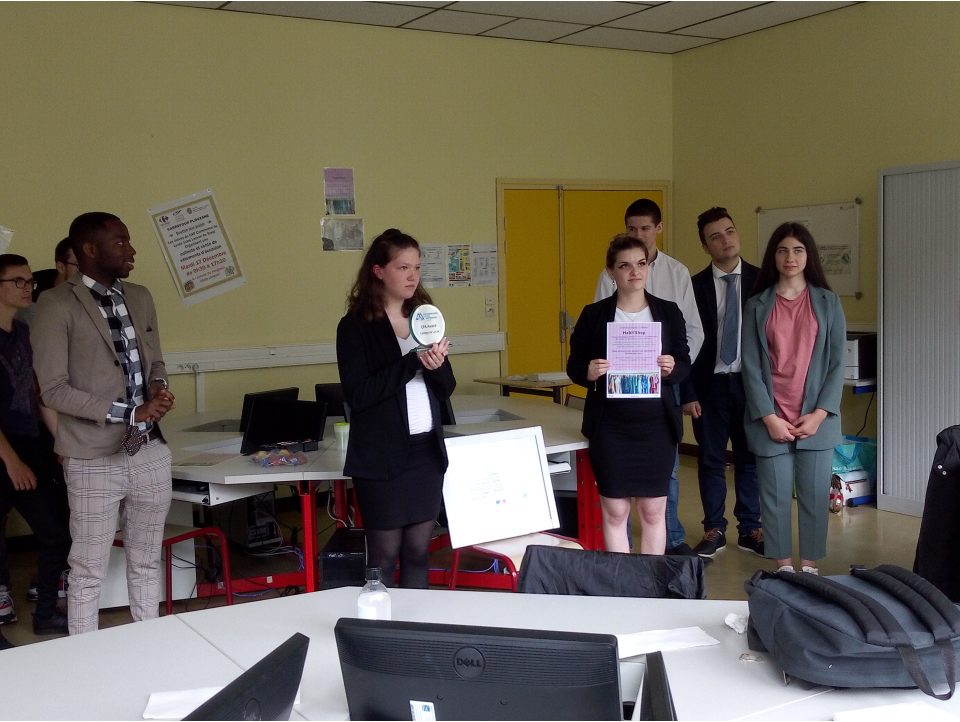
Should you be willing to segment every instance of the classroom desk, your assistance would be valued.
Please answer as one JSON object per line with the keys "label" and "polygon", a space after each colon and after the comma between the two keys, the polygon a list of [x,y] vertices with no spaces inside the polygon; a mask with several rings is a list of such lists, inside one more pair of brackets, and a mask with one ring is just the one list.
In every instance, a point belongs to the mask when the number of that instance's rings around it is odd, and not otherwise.
{"label": "classroom desk", "polygon": [[178,616],[166,616],[146,622],[123,625],[77,636],[59,638],[18,647],[0,652],[0,719],[23,720],[140,720],[151,692],[181,690],[222,685],[242,672],[243,668],[201,637]]}
{"label": "classroom desk", "polygon": [[[300,500],[304,530],[305,586],[309,592],[318,589],[316,527],[316,490],[324,484],[331,484],[335,501],[334,516],[341,521],[347,517],[346,478],[343,473],[344,452],[337,447],[330,420],[317,452],[307,452],[308,463],[300,466],[262,468],[239,454],[241,434],[220,427],[217,422],[231,415],[222,411],[174,416],[161,427],[173,454],[173,479],[206,483],[211,489],[241,485],[287,484],[295,487]],[[595,486],[586,453],[587,442],[580,432],[582,415],[579,410],[523,399],[488,396],[454,396],[452,400],[457,424],[445,427],[445,432],[454,435],[473,434],[532,426],[542,426],[547,454],[573,453],[577,467],[579,539],[586,548],[597,548],[602,535],[597,515]],[[215,429],[202,431],[194,430],[199,426]]]}
{"label": "classroom desk", "polygon": [[563,389],[568,386],[572,385],[572,381],[568,378],[552,380],[533,380],[521,375],[508,375],[510,376],[475,378],[474,381],[480,383],[500,385],[502,397],[509,397],[512,392],[531,395],[551,397],[556,404],[561,404]]}
{"label": "classroom desk", "polygon": [[[139,719],[151,692],[225,685],[297,631],[311,637],[301,688],[301,704],[294,708],[294,719],[346,719],[347,709],[332,627],[341,616],[355,616],[357,588],[348,587],[175,615],[0,652],[0,719]],[[831,719],[836,711],[908,702],[921,704],[956,715],[960,712],[960,694],[948,702],[933,701],[917,690],[837,690],[794,682],[784,685],[777,666],[763,654],[749,653],[745,638],[722,623],[727,613],[747,614],[746,601],[680,600],[531,595],[464,591],[391,589],[394,620],[604,633],[620,633],[697,626],[720,642],[716,645],[663,653],[679,718],[708,720],[747,719],[793,720]],[[634,698],[639,684],[639,657],[621,663],[622,697]]]}

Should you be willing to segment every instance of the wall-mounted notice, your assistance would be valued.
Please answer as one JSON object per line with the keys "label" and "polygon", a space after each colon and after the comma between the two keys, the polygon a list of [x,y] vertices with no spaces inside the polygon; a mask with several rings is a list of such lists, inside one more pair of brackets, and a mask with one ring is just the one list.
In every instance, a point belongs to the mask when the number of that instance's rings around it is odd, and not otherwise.
{"label": "wall-mounted notice", "polygon": [[495,244],[421,244],[421,283],[426,288],[434,288],[480,286],[498,286],[497,248]]}
{"label": "wall-mounted notice", "polygon": [[325,204],[327,214],[342,214],[351,215],[356,213],[354,177],[352,168],[323,168]]}
{"label": "wall-mounted notice", "polygon": [[202,301],[233,289],[245,283],[239,264],[216,205],[212,188],[148,209],[165,258],[183,302],[188,305]]}
{"label": "wall-mounted notice", "polygon": [[807,228],[814,237],[826,277],[832,288],[839,295],[862,297],[859,285],[859,199],[849,202],[782,208],[757,208],[758,224],[758,258],[762,259],[769,239],[776,228],[784,222],[796,222]]}
{"label": "wall-mounted notice", "polygon": [[14,231],[0,224],[0,253],[6,253],[11,243],[14,233]]}
{"label": "wall-mounted notice", "polygon": [[472,280],[472,286],[498,286],[497,248],[495,244],[473,244],[471,250]]}
{"label": "wall-mounted notice", "polygon": [[362,218],[346,218],[326,216],[321,219],[321,236],[323,251],[359,250],[363,249],[364,234]]}

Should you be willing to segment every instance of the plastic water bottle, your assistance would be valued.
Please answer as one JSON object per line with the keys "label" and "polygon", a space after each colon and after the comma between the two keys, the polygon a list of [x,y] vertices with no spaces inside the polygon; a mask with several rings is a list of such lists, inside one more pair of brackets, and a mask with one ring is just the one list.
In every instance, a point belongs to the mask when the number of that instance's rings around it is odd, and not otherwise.
{"label": "plastic water bottle", "polygon": [[387,589],[381,580],[381,570],[377,567],[367,567],[365,576],[366,582],[359,594],[357,604],[358,617],[362,619],[391,620],[391,601]]}

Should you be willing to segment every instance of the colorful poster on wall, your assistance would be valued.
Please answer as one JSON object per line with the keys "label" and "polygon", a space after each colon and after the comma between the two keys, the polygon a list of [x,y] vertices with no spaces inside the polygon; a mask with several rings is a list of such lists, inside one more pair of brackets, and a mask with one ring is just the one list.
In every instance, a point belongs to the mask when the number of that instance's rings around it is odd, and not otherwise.
{"label": "colorful poster on wall", "polygon": [[212,188],[154,207],[148,210],[167,264],[183,302],[188,305],[202,301],[236,288],[246,282],[216,205]]}
{"label": "colorful poster on wall", "polygon": [[467,244],[452,244],[447,246],[447,263],[448,287],[466,287],[471,285],[471,261],[470,246]]}
{"label": "colorful poster on wall", "polygon": [[326,213],[337,215],[351,215],[356,213],[354,177],[352,168],[323,168],[325,204]]}

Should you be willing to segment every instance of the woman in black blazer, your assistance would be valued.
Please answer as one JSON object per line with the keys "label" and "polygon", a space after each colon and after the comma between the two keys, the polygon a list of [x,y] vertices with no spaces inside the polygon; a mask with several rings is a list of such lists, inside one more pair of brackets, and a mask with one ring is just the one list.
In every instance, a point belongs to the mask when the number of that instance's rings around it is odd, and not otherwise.
{"label": "woman in black blazer", "polygon": [[[589,440],[589,452],[600,495],[605,546],[608,551],[629,552],[626,528],[632,499],[635,499],[641,530],[640,553],[663,554],[666,540],[665,510],[667,490],[678,444],[682,435],[682,413],[673,387],[686,378],[691,368],[683,316],[676,304],[646,293],[647,251],[642,242],[622,233],[612,240],[607,252],[607,271],[617,284],[615,295],[584,307],[573,333],[567,373],[571,380],[588,388],[581,431]],[[657,358],[661,376],[660,398],[607,398],[608,388],[616,388],[617,378],[607,376],[607,323],[612,322],[661,322],[661,354]]]}
{"label": "woman in black blazer", "polygon": [[391,585],[399,556],[401,587],[426,588],[428,580],[428,546],[440,508],[447,458],[442,434],[441,407],[447,405],[456,383],[448,358],[447,338],[427,349],[418,349],[410,331],[409,314],[418,306],[432,301],[420,284],[420,250],[416,240],[396,229],[388,229],[373,241],[364,258],[348,300],[347,314],[341,319],[337,332],[337,360],[344,397],[350,408],[350,432],[344,470],[354,481],[366,530],[368,565],[381,568],[384,582]]}

